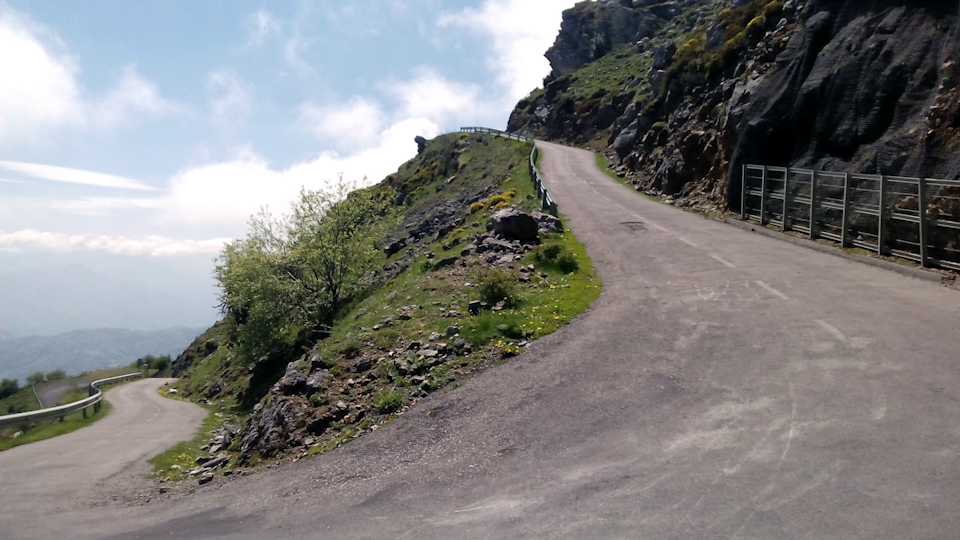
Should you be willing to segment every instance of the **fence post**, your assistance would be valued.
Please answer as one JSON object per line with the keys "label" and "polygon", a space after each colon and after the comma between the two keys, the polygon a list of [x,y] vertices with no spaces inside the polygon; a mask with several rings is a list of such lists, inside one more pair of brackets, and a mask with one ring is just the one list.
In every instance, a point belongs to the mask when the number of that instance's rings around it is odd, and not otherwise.
{"label": "fence post", "polygon": [[788,220],[789,198],[789,189],[788,189],[790,173],[790,168],[786,167],[784,175],[783,197],[782,206],[782,210],[781,231],[784,231],[788,230]]}
{"label": "fence post", "polygon": [[927,244],[927,238],[928,234],[926,220],[926,213],[927,209],[926,198],[926,178],[918,178],[918,185],[919,237],[920,251],[920,259],[921,267],[927,267],[927,259],[928,255]]}
{"label": "fence post", "polygon": [[844,173],[843,207],[842,214],[841,237],[841,247],[848,247],[848,224],[847,220],[850,195],[850,180],[849,173]]}
{"label": "fence post", "polygon": [[879,199],[878,214],[878,238],[877,251],[878,255],[884,255],[885,249],[884,250],[886,231],[885,223],[888,211],[886,204],[886,194],[887,188],[886,175],[880,175]]}
{"label": "fence post", "polygon": [[742,169],[742,175],[741,198],[741,219],[746,221],[747,217],[746,207],[747,193],[747,166],[743,164]]}
{"label": "fence post", "polygon": [[767,194],[767,165],[762,165],[761,188],[760,217],[760,223],[762,226],[766,224],[766,216]]}
{"label": "fence post", "polygon": [[811,177],[810,199],[809,218],[809,238],[814,240],[815,236],[816,210],[816,199],[817,189],[818,171],[814,170]]}

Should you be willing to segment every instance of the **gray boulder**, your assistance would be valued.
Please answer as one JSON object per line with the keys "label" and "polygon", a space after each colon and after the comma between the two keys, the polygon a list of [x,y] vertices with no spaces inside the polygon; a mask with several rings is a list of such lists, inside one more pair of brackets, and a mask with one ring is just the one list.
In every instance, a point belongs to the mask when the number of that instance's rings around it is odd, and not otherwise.
{"label": "gray boulder", "polygon": [[288,365],[285,375],[277,382],[277,389],[283,394],[288,395],[296,393],[303,387],[307,379],[305,374],[295,369],[293,363]]}
{"label": "gray boulder", "polygon": [[496,212],[491,216],[494,232],[504,237],[524,241],[531,241],[536,240],[538,232],[538,225],[536,221],[533,217],[514,208],[505,208]]}
{"label": "gray boulder", "polygon": [[555,216],[535,210],[531,215],[538,224],[538,229],[540,233],[555,233],[562,232],[563,228],[560,219]]}
{"label": "gray boulder", "polygon": [[621,158],[631,151],[637,138],[639,127],[639,119],[635,119],[618,135],[613,144],[615,150]]}
{"label": "gray boulder", "polygon": [[322,389],[323,385],[330,376],[330,372],[325,369],[320,369],[310,375],[305,382],[305,386],[309,392],[314,393]]}
{"label": "gray boulder", "polygon": [[677,50],[676,44],[671,41],[667,44],[660,47],[655,51],[653,58],[652,69],[662,70],[667,68],[670,64]]}

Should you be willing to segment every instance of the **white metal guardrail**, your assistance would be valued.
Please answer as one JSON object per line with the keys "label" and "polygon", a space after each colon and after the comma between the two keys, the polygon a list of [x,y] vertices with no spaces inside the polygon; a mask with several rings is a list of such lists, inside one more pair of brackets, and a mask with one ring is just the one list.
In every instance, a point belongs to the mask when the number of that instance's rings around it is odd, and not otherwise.
{"label": "white metal guardrail", "polygon": [[783,231],[791,230],[803,233],[812,238],[824,238],[838,242],[844,247],[854,246],[884,255],[892,255],[919,262],[923,267],[934,266],[960,271],[960,180],[946,180],[852,173],[841,173],[759,165],[743,165],[741,192],[741,218],[779,227]]}
{"label": "white metal guardrail", "polygon": [[90,383],[90,397],[69,404],[9,415],[0,416],[0,428],[27,424],[42,420],[57,418],[62,421],[65,415],[82,410],[85,419],[87,415],[87,407],[94,406],[94,413],[99,412],[103,395],[98,386],[128,379],[138,378],[143,375],[139,372],[97,380]]}
{"label": "white metal guardrail", "polygon": [[[538,195],[541,201],[542,210],[556,216],[558,212],[556,203],[543,182],[543,178],[535,165],[538,153],[538,149],[535,145],[529,157],[529,167],[530,177],[536,187]],[[487,133],[520,141],[534,141],[534,139],[518,134],[489,128],[479,127],[461,127],[460,133]]]}

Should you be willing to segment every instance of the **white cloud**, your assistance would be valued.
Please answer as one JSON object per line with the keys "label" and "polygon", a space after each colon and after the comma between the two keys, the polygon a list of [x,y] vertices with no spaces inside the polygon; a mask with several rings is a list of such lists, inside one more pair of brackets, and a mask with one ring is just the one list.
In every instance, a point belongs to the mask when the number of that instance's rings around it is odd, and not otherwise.
{"label": "white cloud", "polygon": [[204,240],[177,240],[155,235],[136,237],[82,234],[74,235],[26,229],[12,233],[0,233],[0,252],[20,252],[43,251],[68,252],[84,250],[89,251],[102,251],[115,254],[164,256],[196,254],[218,254],[225,243],[231,240],[226,238],[216,238]]}
{"label": "white cloud", "polygon": [[162,97],[156,85],[140,76],[135,66],[124,67],[123,73],[117,86],[112,90],[97,103],[91,107],[89,112],[92,123],[102,127],[110,128],[126,122],[132,117],[143,114],[156,117],[176,109],[175,105]]}
{"label": "white cloud", "polygon": [[68,51],[62,40],[53,32],[3,4],[3,16],[0,21],[0,71],[3,75],[0,79],[0,141],[9,144],[36,144],[46,142],[55,131],[67,127],[87,127],[112,128],[140,115],[159,116],[179,108],[161,96],[155,84],[142,77],[133,65],[125,67],[116,87],[101,98],[91,99],[84,97],[77,79],[80,71],[78,63]]}
{"label": "white cloud", "polygon": [[17,172],[32,177],[63,182],[110,188],[141,190],[155,190],[157,189],[133,179],[107,174],[56,166],[8,161],[0,161],[0,169]]}
{"label": "white cloud", "polygon": [[356,95],[345,103],[320,105],[310,102],[304,103],[300,108],[298,122],[301,128],[325,142],[330,143],[340,149],[354,147],[366,148],[378,143],[384,119],[384,113],[379,103]]}
{"label": "white cloud", "polygon": [[383,83],[382,88],[401,103],[396,115],[402,118],[423,118],[441,124],[465,118],[481,116],[489,112],[489,105],[481,100],[481,89],[478,85],[450,81],[429,67],[420,67],[411,80]]}
{"label": "white cloud", "polygon": [[233,123],[248,116],[251,112],[253,107],[253,101],[249,87],[239,76],[227,70],[217,70],[209,74],[207,88],[210,104],[214,119],[221,123]]}
{"label": "white cloud", "polygon": [[300,77],[311,77],[316,75],[315,69],[302,59],[302,54],[309,46],[312,40],[303,37],[301,27],[310,13],[302,4],[300,13],[290,21],[280,19],[268,11],[261,10],[249,16],[247,24],[249,31],[248,47],[262,47],[273,41],[277,41],[285,64],[292,68]]}
{"label": "white cloud", "polygon": [[85,197],[77,199],[44,199],[50,209],[62,211],[74,214],[93,216],[108,216],[113,215],[120,211],[137,211],[145,209],[157,209],[162,207],[161,201],[157,198],[100,197]]}
{"label": "white cloud", "polygon": [[487,0],[478,8],[467,8],[458,12],[442,14],[437,20],[440,27],[457,27],[469,32],[479,33],[490,38],[492,55],[487,62],[489,68],[494,72],[499,83],[509,91],[505,97],[512,107],[513,103],[541,85],[543,77],[549,73],[549,63],[542,55],[553,44],[560,27],[562,11],[574,5],[577,0]]}
{"label": "white cloud", "polygon": [[177,106],[162,97],[155,84],[145,79],[137,73],[135,65],[125,67],[118,85],[98,102],[89,107],[88,114],[95,125],[107,128],[113,127],[126,122],[131,118],[140,115],[146,115],[158,117],[176,109]]}
{"label": "white cloud", "polygon": [[84,108],[75,78],[78,71],[77,63],[65,50],[63,43],[54,35],[4,4],[0,25],[0,71],[3,75],[0,79],[0,141],[36,143],[44,140],[50,130],[57,127],[83,124],[85,120]]}
{"label": "white cloud", "polygon": [[317,190],[328,189],[342,175],[346,181],[360,181],[366,176],[366,184],[371,184],[396,171],[395,167],[416,154],[415,135],[431,138],[439,133],[438,125],[425,119],[408,119],[396,123],[384,131],[377,146],[343,157],[334,152],[325,152],[314,159],[283,170],[272,169],[267,160],[248,151],[231,161],[194,168],[181,172],[171,180],[169,193],[162,199],[163,219],[180,224],[214,224],[235,223],[239,225],[263,206],[268,206],[276,214],[287,212],[302,188]]}
{"label": "white cloud", "polygon": [[[37,229],[54,230],[61,229],[75,230],[83,222],[99,230],[103,223],[114,223],[119,226],[135,213],[138,226],[153,231],[218,230],[218,235],[243,235],[248,218],[264,205],[277,215],[288,212],[302,189],[327,190],[342,176],[345,181],[369,185],[396,171],[396,167],[416,154],[415,135],[433,138],[440,130],[437,124],[423,117],[396,122],[381,133],[376,145],[344,156],[332,151],[323,152],[315,158],[284,169],[274,169],[267,160],[250,150],[243,150],[233,160],[186,169],[171,178],[166,189],[148,197],[103,196],[62,199],[13,196],[5,198],[5,215],[8,224],[35,222],[29,232],[3,236],[0,249],[21,250],[28,244],[34,250],[69,249],[126,249],[130,254],[138,244],[125,236],[64,235],[57,233],[38,233]],[[135,188],[145,187],[133,180],[86,171],[30,164],[0,162],[0,166],[25,171],[31,174],[100,187]],[[97,216],[95,221],[82,222],[82,216]]]}

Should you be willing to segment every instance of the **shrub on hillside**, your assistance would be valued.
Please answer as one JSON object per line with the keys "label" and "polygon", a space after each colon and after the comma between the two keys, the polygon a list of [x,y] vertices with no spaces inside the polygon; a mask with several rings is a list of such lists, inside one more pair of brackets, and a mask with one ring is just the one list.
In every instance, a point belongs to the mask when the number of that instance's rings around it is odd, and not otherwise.
{"label": "shrub on hillside", "polygon": [[517,278],[512,273],[499,269],[493,268],[481,271],[478,277],[478,287],[482,300],[492,304],[503,301],[505,306],[510,307],[514,306],[517,302],[516,291],[516,284]]}
{"label": "shrub on hillside", "polygon": [[574,254],[560,244],[556,243],[550,243],[538,247],[534,253],[535,260],[542,265],[551,266],[560,270],[565,273],[576,272],[579,268],[579,264]]}
{"label": "shrub on hillside", "polygon": [[153,359],[150,364],[149,367],[156,370],[160,372],[164,370],[171,365],[171,359],[169,355],[163,355]]}
{"label": "shrub on hillside", "polygon": [[0,399],[5,398],[17,393],[20,389],[18,381],[15,379],[3,379],[0,383]]}

